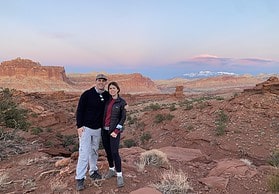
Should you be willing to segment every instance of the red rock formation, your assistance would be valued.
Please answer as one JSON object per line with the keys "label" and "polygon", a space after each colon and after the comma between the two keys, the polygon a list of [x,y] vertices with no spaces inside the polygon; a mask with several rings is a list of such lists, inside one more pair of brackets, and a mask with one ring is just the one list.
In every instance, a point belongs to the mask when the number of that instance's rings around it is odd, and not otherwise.
{"label": "red rock formation", "polygon": [[[128,74],[110,74],[104,73],[108,75],[108,83],[111,81],[117,81],[121,89],[121,93],[124,94],[131,93],[133,94],[138,93],[136,94],[143,93],[160,93],[159,89],[158,89],[153,81],[149,78],[145,77],[138,73]],[[95,84],[95,78],[97,73],[93,73],[89,74],[68,74],[69,79],[74,83],[76,88],[83,89],[83,90],[87,89],[91,87]]]}
{"label": "red rock formation", "polygon": [[[83,74],[74,74],[66,75],[64,67],[54,66],[41,66],[41,64],[28,59],[17,58],[10,61],[5,61],[1,63],[0,68],[0,87],[7,88],[11,88],[27,92],[47,92],[62,91],[76,93],[80,93],[87,89],[91,88],[95,83],[95,78],[97,73]],[[137,73],[132,74],[120,74],[108,75],[108,82],[113,81],[117,81],[121,88],[121,94],[125,94],[128,93],[132,94],[147,93],[159,93],[160,91],[152,80]]]}
{"label": "red rock formation", "polygon": [[268,92],[276,94],[279,94],[279,78],[274,76],[271,77],[267,80],[261,83],[257,84],[256,85],[254,88],[250,89],[245,89],[244,92],[255,93],[263,93]]}
{"label": "red rock formation", "polygon": [[39,77],[40,79],[64,81],[68,83],[70,83],[69,79],[66,76],[64,67],[54,66],[41,66],[40,63],[31,61],[32,60],[26,59],[16,58],[16,59],[9,61],[5,61],[1,63],[0,68],[0,76],[3,77],[7,76],[10,77],[14,76],[17,77]]}
{"label": "red rock formation", "polygon": [[184,88],[183,86],[176,86],[176,90],[175,91],[174,96],[178,98],[183,98],[185,96],[183,92]]}
{"label": "red rock formation", "polygon": [[0,64],[0,87],[5,88],[11,88],[28,92],[50,92],[63,90],[66,91],[73,91],[70,80],[66,76],[64,67],[54,66],[41,66],[40,63],[31,61],[32,60],[26,59],[17,58],[10,61],[5,61]]}

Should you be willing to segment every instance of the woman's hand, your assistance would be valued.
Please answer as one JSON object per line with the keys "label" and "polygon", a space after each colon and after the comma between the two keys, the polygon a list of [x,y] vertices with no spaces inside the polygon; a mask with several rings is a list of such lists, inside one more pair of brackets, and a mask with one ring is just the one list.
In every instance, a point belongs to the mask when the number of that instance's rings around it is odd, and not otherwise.
{"label": "woman's hand", "polygon": [[113,138],[116,138],[117,137],[117,133],[113,132],[110,134]]}

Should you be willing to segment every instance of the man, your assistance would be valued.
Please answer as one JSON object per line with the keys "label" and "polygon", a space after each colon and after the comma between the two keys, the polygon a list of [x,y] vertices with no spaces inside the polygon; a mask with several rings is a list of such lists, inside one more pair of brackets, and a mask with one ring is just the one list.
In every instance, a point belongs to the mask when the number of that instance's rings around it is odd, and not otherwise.
{"label": "man", "polygon": [[90,177],[94,180],[102,178],[98,171],[97,163],[98,157],[98,152],[101,135],[101,131],[104,113],[105,102],[109,99],[109,93],[105,90],[105,86],[107,81],[107,77],[103,74],[98,74],[96,77],[96,85],[90,89],[85,91],[80,97],[77,109],[76,119],[77,123],[77,128],[79,139],[79,155],[76,170],[77,191],[84,190],[84,182],[87,170],[88,170],[88,163],[89,165],[89,171]]}

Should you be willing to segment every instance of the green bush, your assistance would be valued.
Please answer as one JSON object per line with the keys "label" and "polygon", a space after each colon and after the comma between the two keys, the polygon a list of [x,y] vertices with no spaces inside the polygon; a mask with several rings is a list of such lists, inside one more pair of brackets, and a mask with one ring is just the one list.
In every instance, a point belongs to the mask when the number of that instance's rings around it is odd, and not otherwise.
{"label": "green bush", "polygon": [[45,147],[49,147],[47,148],[53,147],[53,142],[52,142],[48,140],[49,141],[47,141],[43,143]]}
{"label": "green bush", "polygon": [[218,136],[224,135],[225,134],[225,130],[227,125],[228,119],[229,117],[225,114],[223,110],[222,110],[218,112],[218,115],[215,121],[216,126],[215,133]]}
{"label": "green bush", "polygon": [[161,107],[158,103],[154,104],[153,103],[151,104],[143,109],[145,110],[143,111],[152,110],[155,111],[153,110],[157,110],[161,109]]}
{"label": "green bush", "polygon": [[42,132],[43,132],[43,129],[39,127],[36,127],[31,129],[31,134],[36,135],[37,135]]}
{"label": "green bush", "polygon": [[133,124],[137,124],[138,120],[136,116],[132,117],[129,115],[127,117],[127,122],[129,126]]}
{"label": "green bush", "polygon": [[275,167],[279,167],[279,151],[275,151],[272,155],[268,161],[269,164]]}
{"label": "green bush", "polygon": [[153,122],[158,123],[160,123],[165,120],[172,120],[174,117],[174,115],[168,114],[157,114],[155,117],[155,121]]}
{"label": "green bush", "polygon": [[175,115],[168,114],[164,115],[166,121],[167,120],[171,120],[175,117],[173,116]]}
{"label": "green bush", "polygon": [[62,139],[63,139],[62,145],[64,146],[62,147],[66,147],[72,145],[73,145],[77,142],[75,141],[77,137],[75,136],[77,135],[64,135]]}
{"label": "green bush", "polygon": [[140,139],[142,143],[147,142],[150,138],[151,140],[151,134],[148,132],[144,132],[140,138]]}
{"label": "green bush", "polygon": [[27,131],[29,126],[30,126],[29,122],[27,120],[27,110],[23,109],[20,108],[13,98],[13,91],[12,91],[8,89],[2,89],[0,92],[0,124],[1,124],[7,127],[15,129],[21,129]]}
{"label": "green bush", "polygon": [[157,114],[155,117],[155,123],[161,123],[164,119],[165,121],[164,117],[165,116],[161,114]]}
{"label": "green bush", "polygon": [[195,128],[194,127],[193,125],[189,125],[188,127],[187,125],[187,130],[190,131],[191,131]]}
{"label": "green bush", "polygon": [[127,139],[125,140],[124,141],[124,147],[127,147],[128,148],[136,146],[136,144],[134,140],[132,139]]}

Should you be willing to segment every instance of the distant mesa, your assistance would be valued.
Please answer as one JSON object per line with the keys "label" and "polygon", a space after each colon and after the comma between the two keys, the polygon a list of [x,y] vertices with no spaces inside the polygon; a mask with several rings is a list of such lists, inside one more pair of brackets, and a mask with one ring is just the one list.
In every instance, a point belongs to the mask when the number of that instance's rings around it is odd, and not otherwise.
{"label": "distant mesa", "polygon": [[[19,90],[26,92],[46,92],[61,91],[79,93],[94,86],[95,82],[95,77],[97,72],[93,73],[83,74],[70,74],[66,75],[64,67],[58,66],[42,66],[39,62],[35,62],[28,59],[16,58],[16,59],[1,62],[0,67],[0,87],[5,88],[11,88]],[[121,93],[159,93],[160,91],[156,86],[154,82],[149,78],[145,77],[138,73],[132,74],[107,74],[109,79],[108,81],[117,81],[121,88]]]}
{"label": "distant mesa", "polygon": [[28,59],[22,59],[19,57],[10,61],[5,61],[1,63],[0,68],[0,74],[1,78],[6,76],[11,77],[15,76],[16,77],[38,77],[41,79],[45,79],[49,80],[50,79],[60,81],[64,81],[70,83],[70,81],[66,76],[64,67],[56,66],[41,66],[41,64]]}
{"label": "distant mesa", "polygon": [[39,63],[28,59],[23,59],[19,57],[9,61],[5,61],[1,62],[0,67],[0,87],[4,88],[8,88],[20,90],[26,92],[43,92],[62,91],[60,90],[68,91],[72,90],[72,83],[68,77],[66,76],[64,67],[58,66],[43,66]]}

